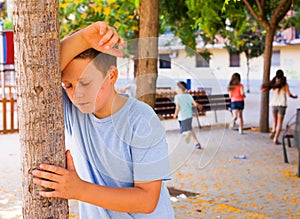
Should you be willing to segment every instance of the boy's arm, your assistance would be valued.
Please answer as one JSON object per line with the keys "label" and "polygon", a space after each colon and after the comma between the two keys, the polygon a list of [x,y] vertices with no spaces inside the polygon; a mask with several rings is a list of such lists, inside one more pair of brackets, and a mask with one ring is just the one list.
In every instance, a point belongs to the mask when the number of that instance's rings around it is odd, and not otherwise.
{"label": "boy's arm", "polygon": [[[107,53],[116,56],[122,56],[121,50],[123,46],[123,41],[118,34],[115,29],[109,26],[104,22],[96,22],[81,30],[61,40],[60,49],[60,64],[61,72],[73,58],[82,52],[90,48],[93,48],[99,51]],[[119,49],[113,47],[117,44]]]}
{"label": "boy's arm", "polygon": [[135,182],[134,187],[122,188],[116,188],[98,185],[87,182],[80,179],[76,171],[70,151],[66,151],[67,165],[67,169],[60,167],[51,165],[43,164],[40,166],[40,170],[34,170],[33,173],[34,177],[33,182],[45,188],[50,188],[52,191],[40,191],[39,194],[44,197],[71,199],[75,199],[108,209],[121,212],[150,213],[154,211],[159,200],[162,180],[159,180],[147,182]]}
{"label": "boy's arm", "polygon": [[157,205],[160,195],[162,180],[158,180],[156,181],[135,183],[134,187],[122,188],[105,187],[87,182],[83,182],[82,192],[77,194],[81,194],[81,197],[78,197],[78,200],[85,202],[108,209],[115,211],[122,212],[131,212],[148,214],[153,212]]}
{"label": "boy's arm", "polygon": [[177,118],[180,107],[179,103],[178,105],[177,103],[176,106],[175,111],[173,117],[174,119]]}
{"label": "boy's arm", "polygon": [[194,99],[192,103],[192,104],[200,110],[204,109],[203,108],[203,106],[195,101]]}

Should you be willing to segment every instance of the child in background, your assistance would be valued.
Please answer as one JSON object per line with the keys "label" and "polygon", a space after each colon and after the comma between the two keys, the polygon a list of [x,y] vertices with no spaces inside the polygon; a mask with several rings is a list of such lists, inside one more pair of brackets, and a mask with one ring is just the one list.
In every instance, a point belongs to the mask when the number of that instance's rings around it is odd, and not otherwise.
{"label": "child in background", "polygon": [[194,132],[192,129],[192,119],[193,113],[192,109],[193,105],[201,110],[202,106],[196,102],[190,94],[186,93],[186,88],[187,86],[185,82],[181,81],[177,83],[177,95],[175,95],[174,100],[176,107],[174,115],[174,119],[178,117],[178,119],[180,126],[180,131],[181,135],[182,133],[187,131],[191,131],[191,133],[196,142],[195,148],[200,149],[201,149],[201,145]]}
{"label": "child in background", "polygon": [[286,111],[287,105],[287,99],[286,97],[287,95],[292,98],[297,98],[297,95],[292,95],[289,89],[286,78],[284,74],[283,70],[280,69],[276,71],[276,75],[271,81],[267,83],[262,86],[262,91],[264,92],[268,91],[272,89],[273,91],[272,96],[270,101],[270,105],[272,108],[273,117],[273,121],[272,132],[270,133],[270,137],[273,141],[274,144],[281,144],[278,140],[278,138],[282,128],[282,125]]}
{"label": "child in background", "polygon": [[243,120],[244,100],[245,95],[244,92],[244,88],[242,84],[241,83],[241,78],[239,73],[234,73],[232,76],[228,86],[228,89],[229,95],[231,99],[231,108],[233,117],[229,127],[231,130],[235,124],[237,119],[239,118],[239,133],[242,134],[243,134],[243,125],[244,121]]}

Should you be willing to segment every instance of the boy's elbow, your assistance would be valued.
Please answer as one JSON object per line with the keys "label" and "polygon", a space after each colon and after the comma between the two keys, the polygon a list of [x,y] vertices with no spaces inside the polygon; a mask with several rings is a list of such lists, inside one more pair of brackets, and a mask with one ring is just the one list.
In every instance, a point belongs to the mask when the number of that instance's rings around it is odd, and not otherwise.
{"label": "boy's elbow", "polygon": [[158,202],[158,200],[156,201],[155,199],[154,201],[150,201],[146,204],[145,204],[144,208],[143,208],[141,213],[148,214],[150,214],[154,212],[157,206]]}

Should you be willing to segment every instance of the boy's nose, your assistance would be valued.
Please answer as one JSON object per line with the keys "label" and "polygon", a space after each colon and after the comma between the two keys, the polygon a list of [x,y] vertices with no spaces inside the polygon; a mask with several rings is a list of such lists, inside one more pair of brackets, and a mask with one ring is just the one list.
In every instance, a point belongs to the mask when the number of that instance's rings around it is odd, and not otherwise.
{"label": "boy's nose", "polygon": [[82,89],[80,89],[77,85],[74,90],[74,98],[79,98],[83,97],[83,93]]}

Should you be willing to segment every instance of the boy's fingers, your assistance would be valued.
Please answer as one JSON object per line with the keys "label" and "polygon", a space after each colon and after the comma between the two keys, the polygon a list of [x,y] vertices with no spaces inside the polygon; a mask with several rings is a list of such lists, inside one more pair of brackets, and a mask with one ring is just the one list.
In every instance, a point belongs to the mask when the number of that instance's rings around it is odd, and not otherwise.
{"label": "boy's fingers", "polygon": [[116,45],[118,45],[120,42],[120,37],[116,34],[114,34],[110,39],[108,43],[106,44],[112,48],[113,47]]}
{"label": "boy's fingers", "polygon": [[57,182],[58,180],[58,176],[59,175],[48,172],[37,170],[35,170],[32,172],[35,177],[37,177],[53,181]]}
{"label": "boy's fingers", "polygon": [[104,52],[107,54],[118,57],[123,57],[124,54],[123,53],[121,50],[114,48],[111,49],[103,51]]}
{"label": "boy's fingers", "polygon": [[123,39],[124,38],[120,38],[118,43],[116,44],[118,44],[118,48],[121,50],[125,47],[125,43]]}
{"label": "boy's fingers", "polygon": [[99,43],[99,45],[103,46],[108,43],[115,33],[113,29],[112,28],[108,28],[104,35],[102,37]]}
{"label": "boy's fingers", "polygon": [[73,160],[73,159],[69,150],[67,150],[66,153],[67,165],[67,169],[70,170],[75,170],[75,166]]}
{"label": "boy's fingers", "polygon": [[97,23],[99,26],[99,31],[100,35],[104,35],[106,33],[108,25],[107,27],[107,24],[105,22],[101,22],[101,21]]}
{"label": "boy's fingers", "polygon": [[65,171],[65,169],[61,167],[47,164],[41,164],[40,167],[41,170],[45,170],[50,172],[55,173],[59,175],[63,175]]}
{"label": "boy's fingers", "polygon": [[56,182],[49,181],[37,178],[34,178],[33,181],[34,183],[45,188],[51,189],[55,189],[57,184]]}
{"label": "boy's fingers", "polygon": [[60,198],[60,193],[55,191],[50,191],[52,192],[46,191],[39,191],[39,195],[43,197],[50,198]]}

